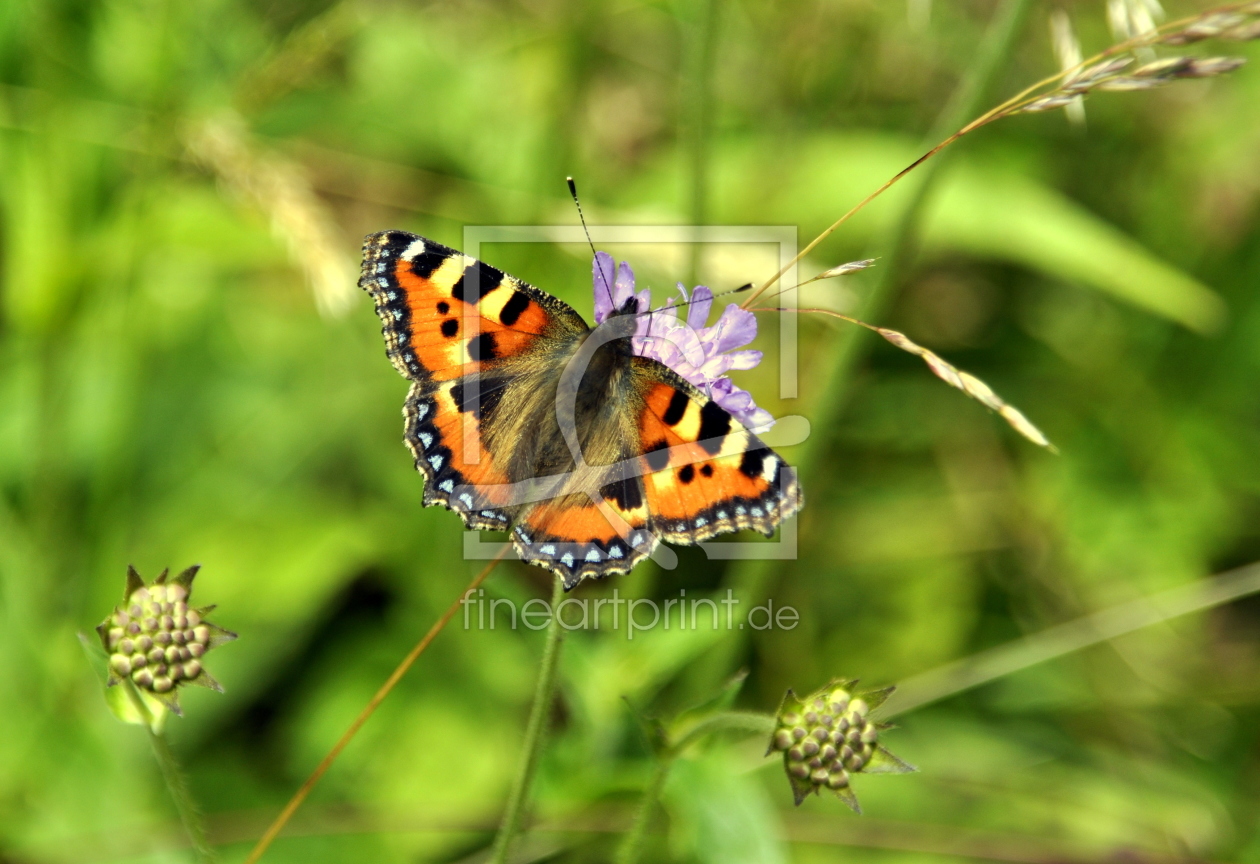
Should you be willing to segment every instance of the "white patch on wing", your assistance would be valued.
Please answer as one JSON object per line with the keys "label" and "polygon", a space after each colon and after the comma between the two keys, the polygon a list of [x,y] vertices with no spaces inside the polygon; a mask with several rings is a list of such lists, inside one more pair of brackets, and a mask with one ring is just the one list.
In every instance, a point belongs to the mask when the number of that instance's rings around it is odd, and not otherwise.
{"label": "white patch on wing", "polygon": [[425,249],[425,240],[422,238],[418,238],[411,243],[403,253],[401,257],[406,260],[410,260],[424,253]]}
{"label": "white patch on wing", "polygon": [[778,461],[775,457],[771,456],[764,460],[762,475],[762,479],[768,482],[772,482],[774,478],[778,465]]}

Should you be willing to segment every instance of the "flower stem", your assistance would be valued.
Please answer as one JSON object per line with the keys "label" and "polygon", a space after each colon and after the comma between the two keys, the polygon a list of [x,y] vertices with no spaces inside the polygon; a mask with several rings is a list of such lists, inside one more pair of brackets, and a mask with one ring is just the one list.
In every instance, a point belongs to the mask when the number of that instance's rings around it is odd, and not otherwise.
{"label": "flower stem", "polygon": [[709,734],[724,731],[736,731],[768,734],[775,729],[775,717],[758,713],[725,711],[714,715],[696,725],[674,742],[663,748],[638,808],[631,828],[618,848],[614,864],[636,864],[641,859],[642,851],[651,817],[674,762],[689,746]]}
{"label": "flower stem", "polygon": [[204,864],[211,864],[217,859],[214,851],[208,841],[206,832],[199,811],[188,787],[185,777],[164,736],[155,732],[146,723],[146,729],[156,758],[170,794],[190,839],[198,861]]}
{"label": "flower stem", "polygon": [[210,864],[216,860],[216,855],[208,840],[198,807],[188,787],[184,774],[167,741],[161,733],[154,730],[155,718],[130,679],[123,679],[122,685],[140,715],[162,775],[182,823],[188,835],[199,862]]}
{"label": "flower stem", "polygon": [[557,609],[563,598],[563,581],[555,578],[550,608],[552,613],[549,625],[532,707],[526,729],[524,748],[517,774],[512,787],[499,831],[494,841],[489,864],[502,864],[506,861],[511,843],[519,829],[537,763],[548,715],[554,698],[557,670],[563,631]]}
{"label": "flower stem", "polygon": [[615,864],[637,864],[641,857],[649,823],[670,771],[675,757],[673,753],[665,753],[660,755],[636,812],[632,826],[617,849]]}

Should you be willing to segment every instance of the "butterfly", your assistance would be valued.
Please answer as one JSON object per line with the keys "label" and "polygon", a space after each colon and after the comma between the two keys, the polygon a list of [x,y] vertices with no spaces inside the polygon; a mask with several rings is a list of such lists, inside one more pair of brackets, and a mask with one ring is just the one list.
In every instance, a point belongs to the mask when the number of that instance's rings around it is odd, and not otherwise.
{"label": "butterfly", "polygon": [[585,578],[628,572],[662,541],[688,545],[743,528],[768,534],[803,505],[795,472],[717,402],[659,361],[634,354],[630,340],[638,313],[631,301],[593,330],[574,309],[544,291],[434,241],[402,231],[384,231],[365,238],[360,285],[373,296],[391,362],[412,384],[404,404],[405,438],[426,481],[422,502],[455,510],[469,529],[509,531],[519,558],[554,572],[569,590]]}

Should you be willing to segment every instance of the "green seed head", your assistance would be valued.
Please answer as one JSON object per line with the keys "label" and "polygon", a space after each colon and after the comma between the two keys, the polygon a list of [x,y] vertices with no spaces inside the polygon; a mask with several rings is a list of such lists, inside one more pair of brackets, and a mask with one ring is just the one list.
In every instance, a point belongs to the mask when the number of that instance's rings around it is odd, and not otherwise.
{"label": "green seed head", "polygon": [[789,690],[778,712],[776,727],[767,752],[782,752],[786,771],[798,805],[810,793],[826,788],[835,792],[847,805],[858,810],[857,800],[850,787],[852,775],[873,772],[898,773],[914,769],[878,745],[880,727],[868,719],[869,714],[885,700],[892,689],[854,693],[853,688],[857,681],[833,681],[828,687],[802,699]]}
{"label": "green seed head", "polygon": [[198,567],[194,566],[167,583],[165,570],[153,584],[146,585],[133,568],[129,568],[126,594],[122,604],[96,629],[109,656],[110,686],[128,678],[134,686],[157,698],[167,707],[179,714],[178,691],[185,683],[222,690],[217,682],[205,671],[200,660],[211,648],[236,638],[234,634],[204,620],[207,609],[191,609],[187,603]]}
{"label": "green seed head", "polygon": [[845,771],[841,769],[833,772],[827,777],[827,786],[831,789],[840,789],[848,786],[848,777]]}

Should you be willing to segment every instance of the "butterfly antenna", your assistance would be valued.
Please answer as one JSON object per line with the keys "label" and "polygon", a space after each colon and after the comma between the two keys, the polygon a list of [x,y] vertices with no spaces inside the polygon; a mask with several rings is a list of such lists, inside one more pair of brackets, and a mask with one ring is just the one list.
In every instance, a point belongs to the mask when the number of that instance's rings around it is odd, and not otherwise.
{"label": "butterfly antenna", "polygon": [[[570,193],[578,212],[580,220],[594,259],[598,256],[590,235],[578,195],[574,179],[569,175],[566,180]],[[602,268],[596,262],[596,270],[608,294],[610,304],[615,305],[611,288],[608,284]]]}
{"label": "butterfly antenna", "polygon": [[[717,298],[736,293],[744,292],[753,288],[753,283],[748,283],[733,289],[729,289],[712,295],[712,299],[716,300]],[[676,303],[672,303],[653,311],[665,311],[685,307],[690,305],[695,301],[691,299],[686,299]]]}

